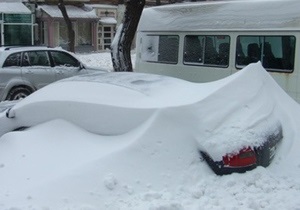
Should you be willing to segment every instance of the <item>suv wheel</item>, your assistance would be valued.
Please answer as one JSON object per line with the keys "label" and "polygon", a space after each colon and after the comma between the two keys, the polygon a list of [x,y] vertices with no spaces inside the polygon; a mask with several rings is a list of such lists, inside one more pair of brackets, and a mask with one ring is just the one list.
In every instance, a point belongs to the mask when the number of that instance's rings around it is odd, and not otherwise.
{"label": "suv wheel", "polygon": [[32,93],[33,92],[29,89],[24,87],[14,87],[16,88],[12,88],[8,94],[6,98],[6,100],[12,101],[13,100],[18,100],[24,98]]}

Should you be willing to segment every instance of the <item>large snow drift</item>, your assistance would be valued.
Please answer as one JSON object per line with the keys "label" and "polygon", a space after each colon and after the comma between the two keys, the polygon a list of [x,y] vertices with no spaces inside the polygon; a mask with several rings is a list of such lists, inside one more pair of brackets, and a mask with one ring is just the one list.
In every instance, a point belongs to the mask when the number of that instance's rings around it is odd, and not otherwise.
{"label": "large snow drift", "polygon": [[[197,209],[297,209],[299,205],[300,188],[299,175],[300,171],[299,144],[299,124],[300,114],[299,105],[295,102],[276,84],[268,73],[258,63],[250,65],[241,71],[227,78],[207,84],[197,84],[171,79],[165,81],[177,81],[182,87],[171,92],[167,89],[172,86],[165,85],[166,89],[157,86],[138,92],[144,94],[147,103],[132,100],[124,102],[124,94],[129,92],[108,92],[112,87],[105,89],[105,85],[101,86],[101,97],[115,100],[119,97],[120,101],[110,101],[110,106],[119,102],[119,109],[126,108],[152,109],[151,113],[142,122],[123,134],[106,136],[88,132],[82,123],[71,122],[64,119],[54,119],[39,124],[25,131],[7,133],[0,138],[0,209],[79,209],[83,210],[108,209],[164,209],[168,210]],[[266,169],[260,167],[250,172],[220,177],[216,176],[201,159],[198,152],[199,146],[214,151],[215,157],[246,144],[260,144],[259,139],[253,139],[261,132],[271,130],[278,122],[282,125],[284,138],[272,164]],[[96,123],[107,123],[111,113],[108,108],[104,113],[99,110],[104,120],[89,117],[89,121]],[[129,124],[135,116],[134,112],[119,121]],[[89,98],[89,93],[85,92],[86,96],[81,96],[78,89],[73,88],[74,93],[78,94],[78,101]],[[17,116],[23,112],[16,112],[26,105],[26,99],[14,108]],[[42,90],[31,96],[33,101],[43,94]],[[63,100],[63,90],[56,94],[59,100]],[[36,110],[26,109],[27,114],[34,115]],[[89,108],[89,99],[85,105]],[[96,102],[100,107],[103,102]]]}

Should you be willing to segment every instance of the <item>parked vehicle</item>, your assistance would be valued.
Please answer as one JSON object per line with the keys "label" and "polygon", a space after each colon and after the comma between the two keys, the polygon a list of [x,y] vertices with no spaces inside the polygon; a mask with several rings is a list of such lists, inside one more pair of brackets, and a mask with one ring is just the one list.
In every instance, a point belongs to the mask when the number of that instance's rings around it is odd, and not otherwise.
{"label": "parked vehicle", "polygon": [[97,71],[101,71],[104,72],[104,70],[87,67],[71,54],[68,52],[59,48],[37,47],[31,46],[33,47],[0,47],[0,101],[7,100],[15,100],[26,97],[33,92],[48,84],[58,80],[76,75],[89,73]]}
{"label": "parked vehicle", "polygon": [[[287,111],[280,109],[271,93],[266,94],[267,98],[262,101],[251,98],[264,92],[268,88],[269,81],[261,73],[264,69],[255,70],[245,70],[240,78],[233,77],[218,82],[203,84],[192,83],[187,81],[165,76],[124,72],[120,73],[103,73],[82,75],[62,80],[49,85],[30,95],[6,111],[0,114],[0,137],[9,132],[22,130],[58,119],[67,121],[85,130],[98,135],[111,137],[132,134],[131,138],[147,141],[151,140],[164,145],[163,142],[173,140],[174,142],[195,141],[194,153],[205,160],[215,173],[220,175],[235,172],[243,172],[261,166],[267,167],[271,162],[276,154],[277,149],[283,137],[282,119],[278,118],[279,113]],[[256,82],[257,85],[246,85],[237,89],[235,93],[229,91],[238,83],[244,83],[249,78],[254,78],[261,76]],[[249,95],[240,95],[243,88]],[[231,99],[227,98],[226,92],[230,92]],[[225,135],[227,131],[232,131],[229,135]],[[244,106],[248,109],[239,108]],[[213,142],[217,139],[217,143]]]}
{"label": "parked vehicle", "polygon": [[221,79],[237,72],[250,63],[261,62],[264,67],[273,77],[280,86],[296,101],[300,103],[300,89],[298,84],[300,80],[300,63],[298,58],[300,51],[300,14],[298,10],[300,6],[300,0],[244,0],[238,1],[199,2],[147,8],[143,11],[137,31],[137,37],[136,41],[137,51],[135,71],[173,76],[195,82],[207,82]]}
{"label": "parked vehicle", "polygon": [[276,124],[273,129],[272,132],[268,133],[261,138],[264,138],[263,144],[253,147],[248,147],[246,146],[237,152],[235,152],[222,156],[222,160],[217,160],[211,157],[208,152],[200,151],[200,153],[203,158],[208,164],[214,172],[218,175],[231,174],[229,173],[237,172],[242,173],[255,168],[258,166],[268,167],[271,163],[275,155],[277,148],[279,144],[283,138],[282,127],[280,124]]}

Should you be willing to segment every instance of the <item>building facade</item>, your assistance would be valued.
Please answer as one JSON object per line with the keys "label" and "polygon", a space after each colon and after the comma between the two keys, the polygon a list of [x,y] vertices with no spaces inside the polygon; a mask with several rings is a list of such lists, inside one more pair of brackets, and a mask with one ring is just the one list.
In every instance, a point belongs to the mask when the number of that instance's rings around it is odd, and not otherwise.
{"label": "building facade", "polygon": [[97,50],[102,50],[109,49],[113,39],[115,35],[116,28],[118,23],[118,6],[101,4],[92,4],[90,5],[94,8],[97,15],[100,18],[98,22],[97,31]]}
{"label": "building facade", "polygon": [[0,2],[0,46],[17,45],[34,45],[34,35],[35,19],[33,13],[30,9],[20,2],[13,2]]}
{"label": "building facade", "polygon": [[[7,45],[44,45],[52,47],[60,46],[66,49],[68,48],[68,33],[67,26],[61,12],[58,7],[58,0],[1,0],[0,7],[0,43],[2,46]],[[121,23],[123,16],[125,7],[122,0],[63,0],[66,7],[67,13],[72,22],[73,27],[75,34],[75,51],[80,52],[101,51],[109,48],[115,35],[116,28]],[[146,5],[153,6],[157,4],[157,0],[146,0]],[[166,4],[173,1],[168,0],[161,0],[159,4]]]}
{"label": "building facade", "polygon": [[[68,31],[67,26],[60,10],[57,5],[48,5],[44,4],[42,5],[38,5],[37,9],[38,37],[38,43],[41,45],[46,45],[52,47],[60,46],[64,48],[68,48]],[[95,13],[93,9],[71,5],[66,5],[66,8],[68,15],[72,22],[73,29],[75,33],[75,49],[81,51],[86,51],[97,50],[95,49],[97,37],[96,31],[99,19]]]}
{"label": "building facade", "polygon": [[[64,2],[68,15],[72,22],[73,29],[75,33],[75,52],[86,52],[104,50],[110,47],[110,45],[114,37],[119,17],[118,8],[118,1],[90,0],[64,0]],[[24,4],[28,6],[34,5],[35,9],[33,16],[36,23],[32,33],[34,37],[33,43],[39,45],[44,45],[52,47],[60,46],[66,49],[68,48],[68,33],[67,26],[61,12],[58,7],[58,0],[25,0]]]}

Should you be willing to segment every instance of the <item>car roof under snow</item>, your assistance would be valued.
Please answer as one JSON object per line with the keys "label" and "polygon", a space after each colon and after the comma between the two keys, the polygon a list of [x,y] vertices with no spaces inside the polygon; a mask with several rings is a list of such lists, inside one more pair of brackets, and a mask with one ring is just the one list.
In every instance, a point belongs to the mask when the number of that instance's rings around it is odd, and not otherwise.
{"label": "car roof under snow", "polygon": [[57,47],[53,48],[45,46],[2,46],[4,47],[0,47],[0,53],[3,52],[8,52],[6,53],[15,52],[31,51],[38,50],[57,50],[64,51],[61,47]]}
{"label": "car roof under snow", "polygon": [[218,82],[202,84],[198,84],[175,78],[160,75],[150,74],[122,72],[110,72],[108,73],[96,73],[77,76],[69,78],[53,83],[29,96],[27,101],[25,100],[18,104],[20,106],[24,103],[36,101],[75,101],[83,103],[91,103],[112,106],[116,106],[136,108],[152,108],[178,106],[194,103],[204,98],[221,87],[222,85]]}
{"label": "car roof under snow", "polygon": [[75,81],[78,82],[89,82],[103,84],[107,84],[120,87],[125,88],[132,90],[137,91],[146,95],[149,90],[159,88],[167,84],[171,84],[175,86],[181,83],[190,83],[185,81],[160,75],[150,74],[137,73],[119,72],[112,72],[108,73],[96,73],[80,75],[62,80],[58,81],[61,82]]}

